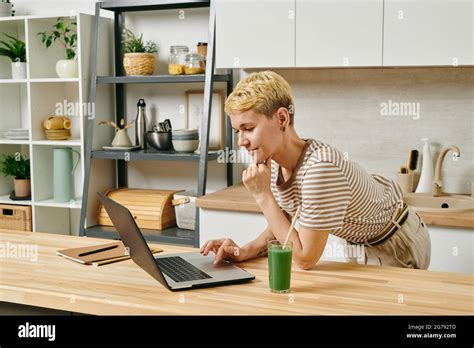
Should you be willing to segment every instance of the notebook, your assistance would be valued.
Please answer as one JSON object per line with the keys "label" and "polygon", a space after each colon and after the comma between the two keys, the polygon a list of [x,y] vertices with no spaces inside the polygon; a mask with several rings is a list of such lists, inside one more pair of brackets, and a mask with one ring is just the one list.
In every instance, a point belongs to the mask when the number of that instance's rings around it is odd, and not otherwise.
{"label": "notebook", "polygon": [[[116,242],[94,246],[58,250],[55,254],[86,265],[99,266],[116,262],[130,259],[130,255],[121,240]],[[163,249],[155,247],[149,247],[151,252],[154,254],[163,251]]]}

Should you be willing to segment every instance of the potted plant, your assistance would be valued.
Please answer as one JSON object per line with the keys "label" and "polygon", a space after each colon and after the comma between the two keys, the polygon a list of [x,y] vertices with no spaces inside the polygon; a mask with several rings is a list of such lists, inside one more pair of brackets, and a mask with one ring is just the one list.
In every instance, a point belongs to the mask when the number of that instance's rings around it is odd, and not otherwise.
{"label": "potted plant", "polygon": [[12,63],[12,79],[26,79],[26,47],[25,42],[7,34],[3,33],[9,40],[4,41],[0,41],[0,56],[4,56],[9,58]]}
{"label": "potted plant", "polygon": [[122,53],[124,54],[123,65],[127,76],[132,75],[152,75],[155,69],[156,61],[154,53],[157,52],[156,42],[148,41],[144,43],[142,34],[138,37],[128,29],[124,28],[122,34]]}
{"label": "potted plant", "polygon": [[10,1],[11,0],[0,0],[0,17],[7,17],[14,16],[13,5]]}
{"label": "potted plant", "polygon": [[77,33],[76,29],[77,25],[76,21],[74,21],[67,23],[64,18],[59,17],[53,26],[53,30],[38,33],[41,37],[42,43],[48,48],[55,42],[57,41],[63,45],[66,53],[66,59],[61,59],[56,62],[56,72],[59,77],[64,78],[74,78],[78,77],[78,63],[76,59],[77,37]]}
{"label": "potted plant", "polygon": [[30,196],[31,192],[30,183],[30,160],[26,158],[22,155],[18,153],[10,155],[4,155],[0,157],[0,172],[4,174],[4,176],[10,176],[14,177],[14,189],[16,197],[26,197]]}

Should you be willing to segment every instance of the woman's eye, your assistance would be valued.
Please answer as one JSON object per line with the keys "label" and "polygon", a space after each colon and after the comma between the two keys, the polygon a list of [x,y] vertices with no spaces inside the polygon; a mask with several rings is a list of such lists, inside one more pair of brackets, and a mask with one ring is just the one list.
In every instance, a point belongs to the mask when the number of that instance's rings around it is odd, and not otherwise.
{"label": "woman's eye", "polygon": [[245,129],[245,131],[249,131],[249,132],[253,131],[254,128],[247,128],[249,129]]}
{"label": "woman's eye", "polygon": [[239,130],[234,130],[234,133],[237,134],[239,133]]}

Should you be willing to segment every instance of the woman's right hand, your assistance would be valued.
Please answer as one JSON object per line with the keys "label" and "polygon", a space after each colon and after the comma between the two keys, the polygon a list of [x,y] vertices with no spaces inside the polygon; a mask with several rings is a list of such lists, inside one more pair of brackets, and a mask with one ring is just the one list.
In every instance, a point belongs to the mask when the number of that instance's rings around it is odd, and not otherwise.
{"label": "woman's right hand", "polygon": [[246,256],[244,250],[237,245],[232,239],[222,238],[208,241],[204,244],[200,250],[200,252],[203,256],[207,256],[210,251],[213,251],[216,255],[214,260],[214,264],[216,264],[222,260],[227,260],[233,262],[238,262],[246,260]]}

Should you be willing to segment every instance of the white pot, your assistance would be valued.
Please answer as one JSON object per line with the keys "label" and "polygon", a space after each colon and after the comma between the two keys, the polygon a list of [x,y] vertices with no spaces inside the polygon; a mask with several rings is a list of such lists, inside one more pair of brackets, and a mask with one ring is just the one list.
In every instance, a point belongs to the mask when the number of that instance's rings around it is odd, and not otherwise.
{"label": "white pot", "polygon": [[22,62],[15,62],[11,64],[12,72],[12,79],[26,79],[26,63]]}
{"label": "white pot", "polygon": [[78,76],[78,64],[77,60],[69,60],[63,59],[65,60],[58,60],[56,66],[56,71],[57,75],[61,78],[77,78]]}
{"label": "white pot", "polygon": [[11,3],[0,3],[0,17],[8,17],[12,16],[12,12],[13,6]]}

